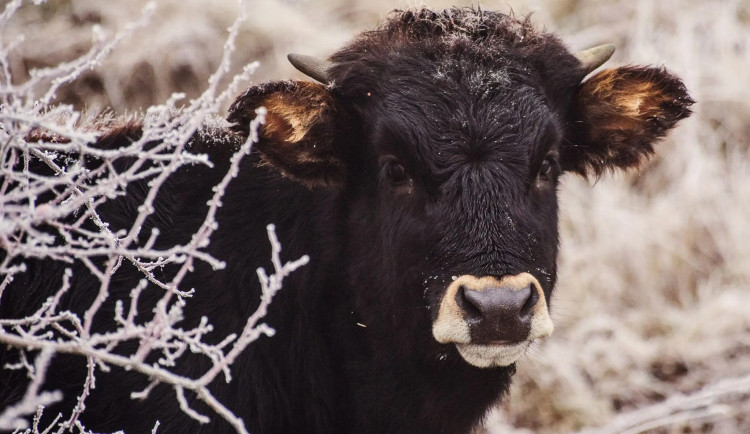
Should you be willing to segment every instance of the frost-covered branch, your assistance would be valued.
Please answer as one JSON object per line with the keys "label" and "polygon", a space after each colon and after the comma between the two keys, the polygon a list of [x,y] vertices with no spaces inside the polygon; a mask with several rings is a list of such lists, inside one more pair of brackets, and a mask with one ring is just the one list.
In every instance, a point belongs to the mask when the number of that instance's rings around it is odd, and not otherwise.
{"label": "frost-covered branch", "polygon": [[27,415],[36,413],[39,407],[55,403],[62,399],[62,395],[59,391],[49,392],[39,392],[45,377],[46,370],[55,351],[46,348],[41,351],[37,357],[33,370],[28,370],[32,380],[28,387],[24,396],[21,401],[5,409],[0,415],[0,429],[26,428],[29,426],[27,421],[23,417]]}
{"label": "frost-covered branch", "polygon": [[[0,305],[8,298],[15,278],[29,271],[26,261],[43,258],[66,264],[60,281],[33,313],[20,317],[0,318],[0,345],[14,348],[19,360],[0,369],[25,371],[30,381],[21,401],[0,410],[0,430],[19,429],[31,433],[85,430],[79,419],[98,374],[103,376],[112,365],[145,375],[151,381],[147,389],[131,391],[132,399],[148,399],[156,383],[171,385],[176,401],[187,415],[203,423],[218,415],[240,432],[246,432],[244,422],[211,394],[209,387],[219,374],[229,383],[233,361],[260,336],[273,336],[274,330],[262,321],[275,294],[281,289],[283,279],[308,261],[307,256],[283,264],[273,224],[267,227],[272,250],[273,271],[258,269],[262,297],[256,311],[250,312],[243,328],[227,336],[204,340],[214,330],[209,318],[202,318],[197,327],[182,329],[184,308],[195,291],[181,286],[198,261],[220,270],[225,264],[206,250],[218,225],[215,219],[229,184],[237,176],[240,164],[258,138],[255,132],[266,114],[261,110],[251,125],[251,134],[230,159],[230,168],[213,190],[204,221],[187,243],[157,248],[161,233],[157,227],[144,234],[144,223],[155,211],[155,200],[164,183],[182,167],[198,164],[213,166],[207,156],[193,153],[187,144],[199,130],[218,126],[216,116],[258,65],[248,64],[223,89],[219,87],[230,71],[235,42],[244,20],[245,1],[239,0],[241,13],[229,30],[220,63],[201,96],[178,108],[185,95],[175,93],[165,104],[148,108],[141,122],[140,134],[128,145],[109,150],[96,145],[97,137],[116,121],[106,118],[81,126],[81,114],[67,105],[51,105],[59,89],[102,61],[124,38],[145,26],[157,5],[149,2],[139,19],[108,40],[95,25],[92,48],[82,56],[57,66],[32,71],[25,83],[10,75],[9,57],[22,38],[0,43]],[[60,401],[63,397],[60,391],[40,391],[46,371],[56,353],[80,355],[87,373],[74,409],[69,415],[57,416],[47,428],[39,426],[44,406]],[[114,230],[99,213],[100,206],[125,195],[128,184],[145,181],[148,189],[129,228]],[[99,322],[105,303],[112,302],[111,279],[124,262],[129,263],[144,276],[131,290],[129,300],[116,300],[112,328],[102,333],[93,327],[95,317]],[[62,296],[77,289],[71,284],[77,264],[98,280],[93,301],[81,314],[60,308]],[[194,378],[181,376],[173,370],[180,358],[189,351],[210,359],[211,367]],[[137,311],[139,297],[148,284],[164,291],[152,312]],[[23,1],[13,0],[0,14],[0,29],[11,20]],[[216,414],[200,414],[191,408],[185,392],[191,392]],[[140,343],[131,355],[113,350],[125,341]],[[156,271],[171,264],[176,270],[167,281]],[[122,159],[129,161],[126,165],[113,163]]]}

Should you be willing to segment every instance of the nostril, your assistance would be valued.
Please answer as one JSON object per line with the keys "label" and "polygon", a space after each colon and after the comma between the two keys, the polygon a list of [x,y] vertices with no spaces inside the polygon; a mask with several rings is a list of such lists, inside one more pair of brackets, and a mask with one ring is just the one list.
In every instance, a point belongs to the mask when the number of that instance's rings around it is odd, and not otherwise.
{"label": "nostril", "polygon": [[480,301],[473,295],[478,292],[467,288],[462,284],[458,289],[455,299],[458,306],[463,310],[466,315],[466,319],[476,321],[481,320],[482,316],[482,313]]}
{"label": "nostril", "polygon": [[533,287],[528,287],[529,291],[528,297],[519,312],[519,318],[524,320],[531,316],[533,308],[537,303],[539,299],[538,292]]}

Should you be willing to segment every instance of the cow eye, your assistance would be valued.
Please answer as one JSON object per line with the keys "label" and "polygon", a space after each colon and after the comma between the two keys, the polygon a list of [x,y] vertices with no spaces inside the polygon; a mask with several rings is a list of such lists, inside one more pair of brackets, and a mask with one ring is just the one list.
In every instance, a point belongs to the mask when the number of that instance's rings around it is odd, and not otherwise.
{"label": "cow eye", "polygon": [[559,171],[559,165],[556,158],[553,156],[547,156],[541,164],[538,172],[538,176],[544,178],[548,179],[552,179],[556,176]]}
{"label": "cow eye", "polygon": [[401,184],[407,181],[407,177],[406,172],[404,168],[400,163],[396,162],[391,162],[388,166],[388,175],[391,180],[393,184]]}
{"label": "cow eye", "polygon": [[385,173],[393,185],[401,185],[408,181],[408,177],[405,169],[403,165],[398,162],[395,157],[389,155],[385,157],[381,158],[381,163],[384,167]]}

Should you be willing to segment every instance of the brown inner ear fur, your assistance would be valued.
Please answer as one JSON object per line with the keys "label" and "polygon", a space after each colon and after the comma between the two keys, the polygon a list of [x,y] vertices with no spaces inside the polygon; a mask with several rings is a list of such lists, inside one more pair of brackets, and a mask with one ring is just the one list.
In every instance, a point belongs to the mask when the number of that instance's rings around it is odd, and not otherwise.
{"label": "brown inner ear fur", "polygon": [[[330,103],[330,96],[325,92],[317,92],[312,83],[299,83],[298,92],[293,95],[282,93],[275,93],[263,100],[263,104],[267,109],[265,128],[265,134],[270,137],[274,137],[278,140],[291,143],[297,143],[303,140],[317,121],[323,117]],[[307,101],[298,101],[303,97]]]}
{"label": "brown inner ear fur", "polygon": [[311,188],[320,186],[341,184],[347,175],[337,128],[341,123],[334,98],[324,85],[306,82],[278,82],[264,85],[250,90],[236,101],[230,109],[229,121],[235,123],[235,131],[247,134],[247,127],[257,108],[262,106],[266,108],[265,124],[260,128],[260,140],[255,146],[261,153],[264,160],[278,169],[284,174]]}
{"label": "brown inner ear fur", "polygon": [[662,68],[632,67],[603,70],[582,84],[576,102],[577,121],[574,125],[573,145],[563,150],[563,167],[585,175],[592,172],[597,175],[609,168],[630,168],[639,166],[654,152],[653,145],[681,120],[691,113],[689,107],[693,102],[680,80]]}

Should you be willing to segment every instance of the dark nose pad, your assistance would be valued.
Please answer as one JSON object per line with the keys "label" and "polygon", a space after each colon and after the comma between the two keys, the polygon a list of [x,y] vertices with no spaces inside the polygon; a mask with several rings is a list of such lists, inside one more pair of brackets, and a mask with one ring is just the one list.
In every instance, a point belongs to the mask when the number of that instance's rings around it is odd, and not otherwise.
{"label": "dark nose pad", "polygon": [[530,329],[534,306],[537,302],[539,297],[536,291],[530,285],[520,289],[505,287],[492,287],[480,290],[474,290],[464,286],[460,287],[456,294],[456,301],[459,307],[464,311],[466,320],[470,327],[470,331],[473,342],[480,343],[484,342],[507,341],[513,342],[527,339]]}

